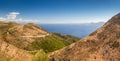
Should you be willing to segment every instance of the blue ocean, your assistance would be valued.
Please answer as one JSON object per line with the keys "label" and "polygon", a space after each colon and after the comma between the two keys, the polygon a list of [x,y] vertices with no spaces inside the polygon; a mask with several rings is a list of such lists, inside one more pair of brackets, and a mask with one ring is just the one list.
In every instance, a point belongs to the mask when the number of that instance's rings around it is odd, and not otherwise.
{"label": "blue ocean", "polygon": [[63,34],[68,34],[72,35],[83,38],[84,37],[88,35],[97,29],[105,23],[89,23],[87,24],[40,24],[39,26],[43,28],[49,32],[55,32]]}

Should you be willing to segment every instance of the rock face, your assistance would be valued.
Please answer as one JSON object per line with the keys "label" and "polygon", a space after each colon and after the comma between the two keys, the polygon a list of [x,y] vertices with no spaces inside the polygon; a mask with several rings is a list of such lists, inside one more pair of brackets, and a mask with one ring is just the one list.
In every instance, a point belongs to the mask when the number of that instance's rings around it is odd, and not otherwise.
{"label": "rock face", "polygon": [[118,14],[113,17],[106,23],[100,28],[94,32],[92,33],[88,36],[75,43],[72,44],[60,50],[54,52],[49,55],[49,56],[51,59],[51,61],[120,61],[120,13]]}

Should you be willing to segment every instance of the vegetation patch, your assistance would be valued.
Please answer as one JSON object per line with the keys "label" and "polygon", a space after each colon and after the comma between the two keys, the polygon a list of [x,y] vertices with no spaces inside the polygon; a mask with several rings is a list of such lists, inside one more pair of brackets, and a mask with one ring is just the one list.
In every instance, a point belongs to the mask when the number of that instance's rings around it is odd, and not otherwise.
{"label": "vegetation patch", "polygon": [[49,58],[48,58],[46,53],[43,51],[38,51],[34,56],[32,60],[33,61],[49,61]]}
{"label": "vegetation patch", "polygon": [[68,40],[67,36],[66,38],[61,38],[64,36],[59,36],[55,34],[51,34],[53,35],[47,36],[44,38],[36,38],[34,42],[29,45],[25,48],[23,49],[30,51],[38,50],[42,49],[47,53],[52,52],[56,50],[60,49],[72,43],[77,40],[79,39],[73,39],[72,41],[68,41]]}

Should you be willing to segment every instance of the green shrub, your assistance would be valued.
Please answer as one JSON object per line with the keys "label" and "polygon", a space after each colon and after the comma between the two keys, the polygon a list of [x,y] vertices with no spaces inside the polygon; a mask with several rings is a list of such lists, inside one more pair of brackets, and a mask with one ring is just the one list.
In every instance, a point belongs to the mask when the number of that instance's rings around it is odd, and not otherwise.
{"label": "green shrub", "polygon": [[54,51],[66,46],[64,44],[61,40],[54,39],[56,38],[49,36],[48,37],[41,39],[37,38],[39,39],[35,39],[37,40],[32,43],[32,44],[25,48],[25,49],[30,51],[43,49],[46,53]]}
{"label": "green shrub", "polygon": [[49,60],[46,53],[43,51],[38,51],[34,56],[32,61],[49,61]]}

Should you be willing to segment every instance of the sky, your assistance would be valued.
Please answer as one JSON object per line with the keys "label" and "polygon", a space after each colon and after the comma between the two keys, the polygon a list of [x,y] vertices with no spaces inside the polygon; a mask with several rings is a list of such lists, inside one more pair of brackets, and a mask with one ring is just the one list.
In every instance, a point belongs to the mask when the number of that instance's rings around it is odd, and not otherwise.
{"label": "sky", "polygon": [[13,20],[17,22],[27,22],[44,23],[87,23],[96,22],[94,23],[99,22],[105,22],[107,21],[113,16],[120,12],[120,0],[0,0],[0,20],[7,21]]}

